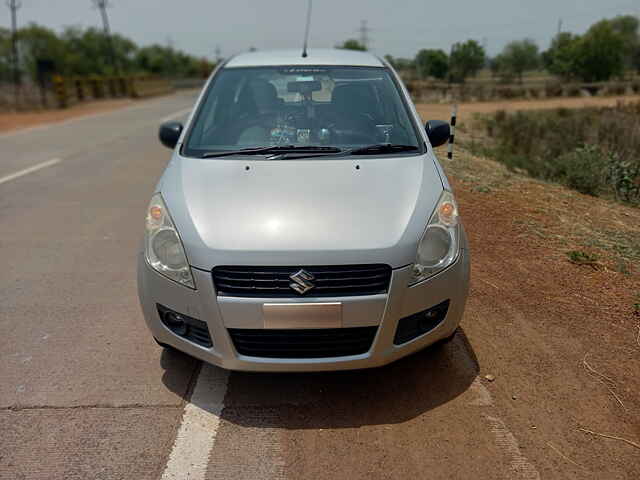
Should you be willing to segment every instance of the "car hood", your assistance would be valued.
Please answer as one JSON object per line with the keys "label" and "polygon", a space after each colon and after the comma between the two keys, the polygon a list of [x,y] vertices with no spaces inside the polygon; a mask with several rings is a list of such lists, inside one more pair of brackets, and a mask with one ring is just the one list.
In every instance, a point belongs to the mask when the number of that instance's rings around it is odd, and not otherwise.
{"label": "car hood", "polygon": [[340,159],[258,160],[185,158],[175,155],[158,185],[182,239],[188,260],[193,267],[208,270],[217,265],[290,265],[294,266],[370,263],[384,263],[396,268],[414,262],[418,243],[442,190],[442,182],[430,153],[420,156]]}

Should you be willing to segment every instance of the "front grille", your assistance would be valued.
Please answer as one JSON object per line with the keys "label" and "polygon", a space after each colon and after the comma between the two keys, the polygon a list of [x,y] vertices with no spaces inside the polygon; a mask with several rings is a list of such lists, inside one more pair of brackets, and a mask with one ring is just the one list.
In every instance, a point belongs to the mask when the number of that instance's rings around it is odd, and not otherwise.
{"label": "front grille", "polygon": [[212,272],[217,294],[221,296],[248,297],[295,297],[301,295],[289,286],[293,282],[289,277],[303,269],[315,278],[311,281],[313,287],[302,295],[314,297],[374,295],[387,292],[391,276],[391,267],[383,264],[373,264],[371,265],[307,266],[302,267],[284,266],[269,267],[263,266],[223,266],[215,267]]}
{"label": "front grille", "polygon": [[378,327],[363,327],[323,329],[228,329],[237,352],[242,355],[258,357],[275,358],[315,358],[338,357],[367,353],[370,349]]}

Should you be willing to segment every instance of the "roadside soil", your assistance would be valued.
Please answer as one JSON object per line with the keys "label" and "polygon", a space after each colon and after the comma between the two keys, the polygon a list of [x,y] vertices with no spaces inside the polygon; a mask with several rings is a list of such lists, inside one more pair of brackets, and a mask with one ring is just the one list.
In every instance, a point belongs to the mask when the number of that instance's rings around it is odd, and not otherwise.
{"label": "roadside soil", "polygon": [[[478,358],[481,378],[490,373],[497,379],[486,384],[505,413],[505,419],[515,433],[525,453],[539,469],[542,478],[591,478],[640,479],[640,209],[577,193],[559,185],[542,182],[507,170],[503,165],[456,146],[453,162],[447,160],[444,148],[439,153],[458,199],[472,254],[472,289],[462,325]],[[525,108],[545,108],[575,104],[603,105],[617,102],[618,98],[557,100],[525,104]],[[572,264],[567,253],[572,250],[587,251],[598,259],[592,264]],[[470,114],[500,105],[464,104],[459,112],[464,119]],[[420,105],[422,115],[441,119],[445,115],[425,115],[436,110],[430,106]],[[468,143],[468,132],[460,131],[461,144]],[[520,108],[520,102],[510,102],[510,108]]]}
{"label": "roadside soil", "polygon": [[42,125],[62,122],[70,119],[113,110],[126,107],[136,103],[136,100],[128,99],[119,99],[94,101],[78,104],[66,109],[46,110],[31,112],[0,112],[0,132],[7,132]]}

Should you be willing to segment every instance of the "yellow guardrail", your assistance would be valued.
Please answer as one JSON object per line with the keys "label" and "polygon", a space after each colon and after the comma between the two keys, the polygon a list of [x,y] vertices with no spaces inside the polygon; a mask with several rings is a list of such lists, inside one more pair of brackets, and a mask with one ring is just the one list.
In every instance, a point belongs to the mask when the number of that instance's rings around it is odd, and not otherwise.
{"label": "yellow guardrail", "polygon": [[77,103],[89,100],[109,98],[141,98],[169,93],[174,90],[168,79],[159,77],[139,75],[133,76],[101,76],[79,77],[64,77],[57,75],[53,77],[53,90],[58,108],[66,108]]}

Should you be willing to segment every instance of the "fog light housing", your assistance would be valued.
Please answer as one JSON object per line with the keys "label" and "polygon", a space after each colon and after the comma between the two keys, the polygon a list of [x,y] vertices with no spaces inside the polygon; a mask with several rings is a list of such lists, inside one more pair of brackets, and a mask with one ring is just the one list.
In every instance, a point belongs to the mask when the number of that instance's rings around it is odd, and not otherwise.
{"label": "fog light housing", "polygon": [[161,323],[174,334],[190,341],[204,347],[210,348],[213,346],[207,323],[172,310],[160,304],[156,304]]}
{"label": "fog light housing", "polygon": [[394,344],[399,345],[414,339],[433,330],[445,320],[447,314],[450,301],[446,300],[437,305],[404,318],[399,321],[397,327],[394,339]]}
{"label": "fog light housing", "polygon": [[183,317],[179,314],[175,312],[171,311],[167,311],[164,315],[163,319],[166,326],[171,330],[178,335],[182,336],[187,335],[188,327]]}

